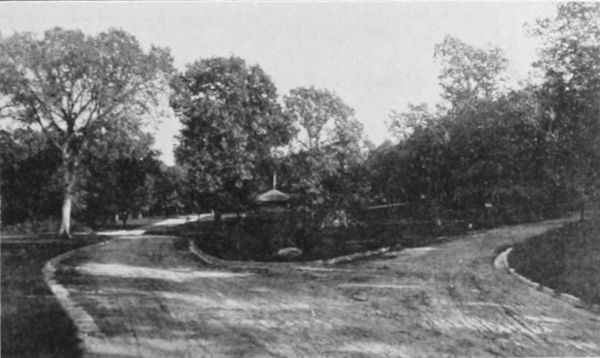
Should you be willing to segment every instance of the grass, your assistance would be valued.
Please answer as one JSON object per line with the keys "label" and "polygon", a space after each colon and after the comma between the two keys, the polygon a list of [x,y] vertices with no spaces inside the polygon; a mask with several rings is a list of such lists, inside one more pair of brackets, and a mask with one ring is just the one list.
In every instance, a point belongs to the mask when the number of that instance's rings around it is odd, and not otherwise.
{"label": "grass", "polygon": [[292,246],[300,248],[304,254],[296,260],[307,261],[331,258],[384,247],[400,248],[424,246],[441,242],[440,235],[456,235],[467,231],[467,226],[463,223],[449,222],[440,227],[433,225],[428,221],[417,222],[406,220],[387,221],[381,220],[366,224],[334,228],[299,227],[293,222],[266,220],[264,218],[248,217],[242,220],[234,219],[223,221],[222,225],[216,225],[212,222],[195,222],[169,227],[158,227],[150,229],[147,234],[176,235],[194,240],[197,246],[206,253],[226,260],[283,261],[276,254],[279,249]]}
{"label": "grass", "polygon": [[600,304],[600,215],[595,216],[584,222],[571,223],[561,228],[530,239],[516,246],[509,256],[509,264],[519,273],[546,287],[553,288],[556,292],[572,294],[591,304]]}
{"label": "grass", "polygon": [[[90,243],[90,239],[83,240],[78,239],[70,241],[58,241],[38,243],[25,243],[17,241],[1,243],[1,357],[59,357],[64,358],[81,356],[76,328],[46,284],[43,277],[42,268],[48,260],[64,252]],[[23,239],[31,240],[40,239],[36,236],[32,236]]]}

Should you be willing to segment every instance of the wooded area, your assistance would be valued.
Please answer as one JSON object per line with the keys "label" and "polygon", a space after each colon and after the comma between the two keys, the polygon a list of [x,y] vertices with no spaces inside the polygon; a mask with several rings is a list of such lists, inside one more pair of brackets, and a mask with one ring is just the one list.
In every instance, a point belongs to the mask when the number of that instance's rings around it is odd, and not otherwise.
{"label": "wooded area", "polygon": [[[421,103],[390,114],[390,130],[397,139],[375,146],[367,141],[353,110],[331,90],[301,86],[280,97],[271,78],[256,64],[250,65],[237,56],[198,59],[182,72],[175,71],[169,50],[154,47],[145,52],[133,36],[117,29],[91,36],[76,30],[50,29],[40,38],[26,32],[0,38],[0,114],[4,126],[0,133],[2,229],[45,230],[50,227],[69,237],[71,215],[80,226],[95,226],[113,219],[139,215],[167,215],[196,212],[242,212],[253,207],[256,195],[271,188],[273,173],[277,173],[279,189],[293,196],[294,210],[317,213],[324,207],[333,212],[400,203],[411,209],[409,215],[434,222],[447,218],[471,220],[493,217],[497,223],[539,219],[578,209],[600,196],[600,7],[597,3],[560,3],[556,18],[542,19],[529,27],[532,35],[544,40],[532,69],[541,80],[510,87],[506,80],[506,61],[500,48],[478,48],[448,35],[435,48],[434,55],[441,68],[439,79],[443,101],[434,110]],[[170,96],[171,107],[183,125],[175,151],[177,164],[171,168],[161,163],[143,124],[160,96]]]}

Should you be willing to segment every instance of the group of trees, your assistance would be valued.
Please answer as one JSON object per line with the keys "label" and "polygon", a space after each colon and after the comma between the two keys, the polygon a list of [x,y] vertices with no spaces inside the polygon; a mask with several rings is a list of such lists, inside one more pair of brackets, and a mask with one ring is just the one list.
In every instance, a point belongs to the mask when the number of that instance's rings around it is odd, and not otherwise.
{"label": "group of trees", "polygon": [[[491,203],[506,217],[523,215],[523,210],[533,210],[532,204],[553,205],[574,199],[587,200],[598,195],[600,175],[600,6],[596,3],[559,4],[556,18],[540,20],[530,31],[544,41],[535,66],[543,81],[508,90],[503,76],[508,63],[499,48],[477,48],[449,35],[436,47],[434,55],[441,65],[440,85],[444,102],[431,111],[426,105],[410,105],[405,112],[392,112],[390,130],[398,139],[375,148],[365,140],[362,125],[354,116],[354,111],[332,91],[310,87],[295,88],[281,98],[269,76],[259,67],[234,56],[202,59],[188,65],[183,73],[174,71],[168,50],[154,47],[145,52],[131,35],[115,29],[93,36],[57,28],[47,31],[41,40],[29,33],[0,38],[0,115],[10,120],[13,129],[1,131],[2,217],[4,223],[56,214],[56,207],[62,202],[61,234],[70,235],[71,209],[74,203],[76,216],[88,222],[118,214],[124,217],[137,212],[156,213],[209,210],[247,210],[256,194],[269,188],[273,174],[278,173],[280,189],[292,194],[303,206],[347,207],[376,202],[406,202],[419,204],[425,213],[438,217],[445,209],[464,216],[480,216],[486,203]],[[183,126],[175,152],[177,166],[163,166],[151,148],[152,138],[142,130],[144,121],[159,97],[169,93],[172,108]]]}
{"label": "group of trees", "polygon": [[557,18],[540,20],[531,29],[531,33],[541,39],[543,44],[533,68],[542,76],[539,84],[528,84],[517,89],[505,89],[503,74],[507,62],[498,48],[477,49],[455,38],[447,37],[436,49],[436,57],[441,63],[440,83],[446,102],[433,113],[424,106],[410,106],[406,113],[393,113],[390,130],[398,135],[399,143],[382,146],[373,152],[371,165],[376,170],[379,195],[393,201],[422,201],[432,213],[439,209],[452,209],[454,213],[483,214],[485,203],[493,205],[496,211],[509,219],[524,215],[524,211],[542,216],[550,209],[576,201],[582,204],[598,196],[600,189],[600,123],[598,102],[600,98],[600,8],[599,4],[569,3],[558,5]]}
{"label": "group of trees", "polygon": [[[82,155],[77,172],[77,183],[74,189],[77,194],[73,199],[75,209],[74,214],[82,224],[94,227],[114,222],[117,217],[121,223],[126,223],[127,218],[141,213],[174,214],[182,210],[181,196],[183,177],[177,167],[167,167],[157,157],[157,152],[151,149],[151,136],[140,132],[137,139],[121,136],[107,136]],[[2,172],[2,224],[7,225],[19,223],[25,220],[43,220],[57,216],[64,199],[61,153],[38,131],[27,129],[19,129],[10,133],[2,132],[0,138],[0,168]],[[135,132],[127,133],[135,137]]]}
{"label": "group of trees", "polygon": [[[148,139],[139,138],[144,113],[149,111],[168,81],[168,74],[172,72],[172,60],[167,50],[153,47],[145,52],[134,37],[120,30],[110,30],[94,36],[85,35],[80,31],[55,28],[46,32],[40,40],[30,33],[16,33],[0,40],[0,114],[4,121],[10,121],[9,125],[20,126],[22,132],[14,132],[3,136],[7,146],[19,151],[25,146],[38,155],[51,157],[53,161],[40,164],[41,172],[48,171],[47,182],[23,184],[23,178],[32,174],[25,170],[22,161],[12,161],[9,153],[3,153],[3,216],[11,217],[27,196],[28,192],[42,191],[56,178],[56,185],[52,184],[53,189],[59,189],[62,200],[61,234],[70,236],[70,220],[73,203],[88,195],[85,205],[102,206],[108,190],[117,198],[116,188],[133,178],[110,178],[114,185],[96,190],[100,179],[94,170],[105,176],[130,176],[132,172],[104,171],[103,167],[114,170],[119,161],[130,160],[129,164],[140,161],[140,151],[148,151]],[[43,146],[37,148],[22,141],[23,137],[36,137]],[[25,195],[11,199],[15,192],[10,189],[13,185],[21,187]],[[113,203],[116,207],[114,213],[121,212],[128,204]],[[135,178],[134,183],[140,183],[141,178]],[[30,158],[19,158],[28,163]]]}
{"label": "group of trees", "polygon": [[[41,40],[27,33],[0,39],[0,70],[1,116],[15,129],[2,131],[2,216],[5,224],[56,214],[57,202],[62,201],[60,233],[70,237],[71,210],[74,205],[76,217],[89,224],[104,221],[116,215],[124,219],[135,213],[172,213],[184,208],[189,211],[210,210],[242,210],[249,206],[257,192],[266,188],[272,176],[279,171],[290,174],[282,186],[294,184],[296,191],[311,194],[311,200],[321,201],[323,182],[347,173],[356,160],[362,138],[362,128],[349,107],[329,91],[312,88],[299,88],[292,91],[281,105],[274,84],[258,65],[248,66],[243,59],[236,57],[203,59],[189,65],[183,73],[175,73],[168,50],[153,47],[145,52],[132,36],[120,30],[113,30],[90,37],[78,31],[56,28],[46,32]],[[175,153],[178,165],[168,168],[158,161],[156,152],[151,149],[153,138],[143,131],[145,120],[160,97],[170,93],[171,107],[184,126]],[[308,146],[300,145],[306,138]]]}
{"label": "group of trees", "polygon": [[[171,84],[174,90],[170,103],[183,124],[180,142],[175,151],[177,160],[187,174],[187,183],[192,206],[197,209],[212,209],[218,213],[224,210],[243,210],[251,206],[257,193],[268,188],[273,175],[279,173],[281,187],[290,192],[306,204],[323,203],[347,178],[364,156],[364,136],[362,126],[354,116],[353,110],[331,91],[313,88],[296,88],[283,98],[283,104],[279,103],[275,85],[258,65],[249,66],[239,57],[203,59],[188,66],[186,71],[176,76]],[[341,188],[342,192],[349,192],[348,188]]]}

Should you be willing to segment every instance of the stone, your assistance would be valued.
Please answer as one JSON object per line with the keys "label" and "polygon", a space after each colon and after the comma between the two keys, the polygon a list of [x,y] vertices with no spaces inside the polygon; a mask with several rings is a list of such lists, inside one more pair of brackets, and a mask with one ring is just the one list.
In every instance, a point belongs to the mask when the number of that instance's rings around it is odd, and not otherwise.
{"label": "stone", "polygon": [[278,251],[276,255],[276,256],[280,258],[289,260],[290,259],[294,259],[299,257],[302,256],[303,252],[299,248],[293,247],[286,247],[288,248],[283,248],[279,250]]}

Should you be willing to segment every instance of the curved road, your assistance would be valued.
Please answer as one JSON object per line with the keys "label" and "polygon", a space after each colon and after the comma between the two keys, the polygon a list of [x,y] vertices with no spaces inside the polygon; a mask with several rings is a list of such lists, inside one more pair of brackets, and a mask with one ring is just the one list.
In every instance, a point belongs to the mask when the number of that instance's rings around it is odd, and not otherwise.
{"label": "curved road", "polygon": [[445,357],[480,356],[600,356],[600,316],[575,307],[528,287],[504,271],[494,269],[493,261],[500,246],[517,242],[563,224],[560,220],[497,229],[465,236],[436,247],[405,250],[386,258],[327,267],[311,267],[299,265],[266,265],[262,268],[238,270],[205,266],[189,253],[186,242],[178,238],[145,236],[115,239],[103,245],[81,249],[59,266],[56,279],[68,289],[70,298],[90,315],[97,326],[97,331],[89,331],[84,340],[88,357],[317,357]]}

